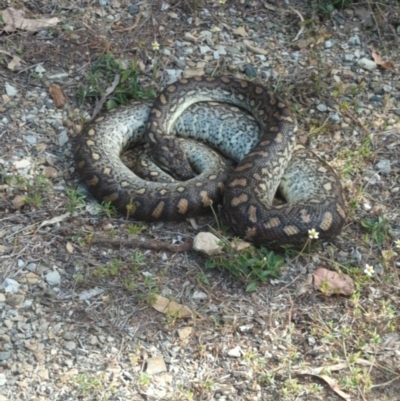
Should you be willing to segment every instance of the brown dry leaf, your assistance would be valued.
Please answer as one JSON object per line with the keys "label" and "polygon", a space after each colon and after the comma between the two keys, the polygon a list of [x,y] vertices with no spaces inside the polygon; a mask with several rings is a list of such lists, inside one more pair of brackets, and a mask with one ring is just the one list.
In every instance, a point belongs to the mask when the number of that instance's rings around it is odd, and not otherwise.
{"label": "brown dry leaf", "polygon": [[67,102],[68,101],[62,89],[59,85],[55,84],[51,84],[49,88],[49,92],[52,97],[54,105],[56,108],[61,109]]}
{"label": "brown dry leaf", "polygon": [[162,313],[179,318],[188,317],[192,316],[192,312],[189,308],[174,301],[169,300],[169,299],[162,296],[157,295],[154,297],[154,301],[151,306],[156,310]]}
{"label": "brown dry leaf", "polygon": [[298,373],[300,375],[308,375],[317,377],[325,381],[334,392],[341,397],[346,400],[350,400],[351,396],[343,392],[339,387],[337,380],[325,374],[321,374],[322,372],[331,371],[336,371],[348,368],[348,363],[340,363],[340,364],[329,366],[328,367],[312,368],[303,370]]}
{"label": "brown dry leaf", "polygon": [[326,295],[331,296],[329,295],[340,294],[348,296],[352,294],[354,290],[354,281],[348,275],[344,274],[340,274],[334,271],[329,270],[324,268],[319,268],[313,272],[312,277],[313,275],[314,286]]}
{"label": "brown dry leaf", "polygon": [[59,18],[55,17],[47,19],[35,19],[35,20],[24,18],[25,14],[25,10],[18,10],[11,7],[2,12],[2,17],[5,24],[4,29],[7,32],[13,32],[18,29],[34,32],[39,30],[48,28],[54,26],[59,22]]}
{"label": "brown dry leaf", "polygon": [[390,61],[383,61],[381,57],[378,52],[376,52],[373,48],[372,53],[372,57],[376,64],[382,68],[385,69],[394,69],[394,64]]}
{"label": "brown dry leaf", "polygon": [[6,56],[12,57],[12,60],[8,63],[7,68],[13,71],[20,71],[18,70],[22,69],[22,64],[23,60],[20,57],[13,55],[10,53],[4,50],[0,49],[0,53],[3,54],[8,55]]}
{"label": "brown dry leaf", "polygon": [[233,34],[235,34],[243,37],[247,37],[248,35],[248,34],[245,29],[244,27],[239,27],[234,30],[233,29]]}

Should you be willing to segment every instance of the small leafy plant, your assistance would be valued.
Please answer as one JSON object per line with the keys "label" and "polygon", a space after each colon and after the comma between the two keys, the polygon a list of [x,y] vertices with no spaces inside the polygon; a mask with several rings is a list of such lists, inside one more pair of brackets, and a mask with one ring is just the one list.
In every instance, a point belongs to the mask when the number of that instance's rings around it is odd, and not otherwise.
{"label": "small leafy plant", "polygon": [[130,100],[142,100],[151,99],[155,94],[152,89],[143,89],[139,83],[139,79],[141,72],[134,59],[126,68],[121,61],[117,60],[113,54],[103,54],[92,66],[91,71],[87,76],[87,86],[81,86],[78,90],[78,96],[80,104],[83,104],[86,98],[92,99],[96,99],[102,96],[105,92],[113,83],[117,75],[119,75],[119,81],[108,101],[106,103],[107,109],[112,109],[121,104],[125,104]]}
{"label": "small leafy plant", "polygon": [[225,254],[217,256],[207,261],[205,265],[206,269],[222,268],[228,271],[233,275],[241,278],[248,282],[246,289],[247,292],[251,292],[256,290],[260,282],[264,282],[269,278],[276,278],[280,276],[280,269],[285,263],[283,257],[275,254],[273,251],[270,251],[263,247],[257,249],[253,247],[248,248],[239,252],[230,247]]}

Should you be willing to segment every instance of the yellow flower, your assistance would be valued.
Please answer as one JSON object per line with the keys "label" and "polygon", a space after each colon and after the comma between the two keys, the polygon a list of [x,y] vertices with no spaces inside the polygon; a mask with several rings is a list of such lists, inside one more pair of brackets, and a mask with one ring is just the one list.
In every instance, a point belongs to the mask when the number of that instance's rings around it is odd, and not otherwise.
{"label": "yellow flower", "polygon": [[396,248],[400,248],[400,239],[396,240],[395,239],[395,244]]}
{"label": "yellow flower", "polygon": [[318,239],[319,237],[319,232],[317,232],[314,228],[310,230],[308,230],[308,234],[310,239]]}
{"label": "yellow flower", "polygon": [[160,48],[160,46],[158,42],[157,41],[153,41],[155,42],[152,42],[152,47],[154,51],[158,51]]}
{"label": "yellow flower", "polygon": [[219,32],[221,29],[214,25],[214,27],[213,25],[211,29],[212,31],[213,32]]}
{"label": "yellow flower", "polygon": [[221,4],[225,4],[226,2],[226,0],[219,0],[220,5]]}
{"label": "yellow flower", "polygon": [[374,267],[368,264],[366,264],[364,271],[364,272],[367,276],[372,277],[374,275],[375,271],[374,272]]}

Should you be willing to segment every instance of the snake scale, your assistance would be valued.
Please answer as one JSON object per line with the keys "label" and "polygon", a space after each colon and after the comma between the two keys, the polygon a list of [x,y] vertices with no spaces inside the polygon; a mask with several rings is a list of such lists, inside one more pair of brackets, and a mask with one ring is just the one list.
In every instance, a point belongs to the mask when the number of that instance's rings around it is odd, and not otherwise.
{"label": "snake scale", "polygon": [[[261,85],[242,80],[225,77],[195,77],[180,80],[164,89],[151,106],[142,104],[101,117],[86,127],[74,150],[77,169],[93,195],[102,201],[110,202],[125,215],[141,220],[178,220],[198,215],[223,198],[223,213],[238,235],[258,245],[274,246],[287,245],[301,246],[308,238],[309,230],[316,229],[321,240],[330,240],[341,231],[346,217],[344,197],[340,181],[333,169],[309,150],[296,144],[297,122],[287,106]],[[172,182],[154,182],[145,180],[136,175],[122,163],[119,156],[124,147],[144,140],[149,144],[151,157],[161,167],[180,181]],[[233,172],[214,151],[183,144],[183,139],[172,135],[175,131],[184,136],[200,137],[239,163]],[[287,203],[275,204],[274,198],[278,188]],[[221,102],[227,104],[222,106],[207,105],[198,102]],[[251,115],[228,105],[234,105],[248,111]],[[256,130],[256,135],[246,130],[250,126]],[[156,177],[158,172],[151,172]]]}

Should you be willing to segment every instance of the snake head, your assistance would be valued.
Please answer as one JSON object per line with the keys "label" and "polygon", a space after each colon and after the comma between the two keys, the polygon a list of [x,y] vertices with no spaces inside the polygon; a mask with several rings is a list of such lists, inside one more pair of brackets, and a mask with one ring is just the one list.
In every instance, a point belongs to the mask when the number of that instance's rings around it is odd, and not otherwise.
{"label": "snake head", "polygon": [[172,175],[175,179],[183,181],[193,178],[195,174],[187,158],[186,154],[181,145],[182,139],[174,137],[165,137],[158,138],[156,146],[152,144],[151,155],[152,160],[162,169]]}

